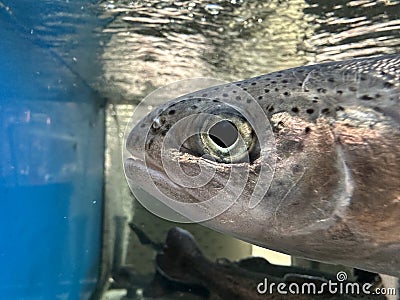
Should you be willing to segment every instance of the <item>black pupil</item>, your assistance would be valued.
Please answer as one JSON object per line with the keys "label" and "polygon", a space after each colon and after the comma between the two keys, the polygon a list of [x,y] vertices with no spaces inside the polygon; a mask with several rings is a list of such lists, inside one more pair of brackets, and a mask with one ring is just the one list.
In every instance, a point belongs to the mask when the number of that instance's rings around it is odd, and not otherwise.
{"label": "black pupil", "polygon": [[227,148],[233,145],[236,141],[238,137],[238,131],[236,127],[232,122],[225,120],[224,120],[217,123],[211,127],[208,133],[211,139],[219,146],[223,148]]}

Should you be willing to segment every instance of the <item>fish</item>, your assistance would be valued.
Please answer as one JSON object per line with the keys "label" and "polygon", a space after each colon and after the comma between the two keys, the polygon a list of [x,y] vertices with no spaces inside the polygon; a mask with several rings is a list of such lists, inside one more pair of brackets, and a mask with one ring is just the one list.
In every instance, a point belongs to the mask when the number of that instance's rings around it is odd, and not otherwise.
{"label": "fish", "polygon": [[[178,227],[174,227],[169,230],[164,243],[153,242],[140,227],[133,223],[129,223],[129,227],[138,238],[140,243],[147,246],[156,252],[155,272],[151,282],[147,277],[143,278],[139,276],[133,266],[122,266],[113,276],[115,287],[127,289],[127,297],[134,298],[140,288],[144,288],[141,293],[145,297],[155,299],[168,297],[185,298],[190,295],[190,299],[225,299],[229,296],[235,299],[254,299],[261,298],[255,287],[271,282],[288,284],[293,283],[299,284],[304,283],[313,284],[320,289],[322,284],[329,282],[338,283],[337,276],[316,270],[306,269],[294,266],[282,266],[272,264],[262,257],[249,257],[232,262],[225,258],[218,258],[214,263],[206,258],[202,253],[193,236],[187,231]],[[343,281],[342,283],[360,284],[360,285],[368,283],[372,290],[382,286],[382,282],[378,274],[360,271],[356,276],[354,281]],[[320,293],[318,299],[355,299],[347,295],[328,295],[328,293]],[[382,296],[357,295],[364,299],[386,299]],[[277,292],[275,295],[264,295],[264,299],[282,299]],[[313,295],[304,295],[303,299],[315,299]],[[205,278],[202,274],[211,274]],[[213,283],[220,282],[218,287]],[[291,297],[297,299],[298,294]],[[144,279],[148,282],[143,284]],[[238,286],[236,282],[241,282]]]}
{"label": "fish", "polygon": [[295,256],[333,264],[339,264],[379,273],[400,277],[400,54],[388,55],[309,65],[275,72],[236,82],[220,84],[170,98],[166,96],[165,102],[134,124],[127,134],[125,146],[129,155],[124,161],[124,170],[128,181],[135,189],[153,197],[151,200],[137,199],[153,208],[164,207],[155,213],[162,217],[167,207],[188,220],[259,246]]}
{"label": "fish", "polygon": [[[279,271],[279,266],[275,266],[269,263],[265,260],[263,264],[267,266],[268,273],[262,272],[255,272],[249,269],[240,267],[236,264],[226,260],[212,262],[203,255],[196,242],[193,236],[187,231],[178,227],[174,227],[168,231],[164,249],[156,255],[156,267],[159,274],[172,281],[191,285],[204,286],[209,292],[208,299],[247,299],[271,299],[275,300],[284,299],[308,300],[317,299],[349,299],[387,299],[382,295],[350,294],[330,293],[324,288],[323,284],[327,284],[328,280],[320,271],[316,277],[310,270],[301,270],[300,268],[285,266],[280,269],[282,277],[278,277],[274,274],[274,268]],[[289,286],[291,284],[301,286],[306,283],[315,286],[317,292],[312,292],[308,294],[297,294],[273,292],[267,286],[282,284]],[[332,283],[339,284],[340,282],[336,279]],[[350,283],[350,281],[343,281],[342,283]],[[258,261],[263,260],[259,257]]]}

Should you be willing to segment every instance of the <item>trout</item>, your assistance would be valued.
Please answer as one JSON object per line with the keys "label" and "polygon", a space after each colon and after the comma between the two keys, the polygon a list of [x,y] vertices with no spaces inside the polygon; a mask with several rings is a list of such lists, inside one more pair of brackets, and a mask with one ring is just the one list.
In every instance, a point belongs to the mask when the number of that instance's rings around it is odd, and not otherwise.
{"label": "trout", "polygon": [[189,219],[256,245],[300,257],[336,264],[341,264],[400,277],[400,55],[382,56],[303,66],[259,76],[241,81],[214,86],[177,97],[156,108],[135,125],[126,138],[126,147],[130,155],[123,164],[128,181]]}

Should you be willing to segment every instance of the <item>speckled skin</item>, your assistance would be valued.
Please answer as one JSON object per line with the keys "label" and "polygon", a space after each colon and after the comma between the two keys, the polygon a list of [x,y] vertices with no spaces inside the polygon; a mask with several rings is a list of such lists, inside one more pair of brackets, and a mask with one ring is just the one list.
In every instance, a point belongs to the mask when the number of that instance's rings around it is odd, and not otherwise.
{"label": "speckled skin", "polygon": [[[216,194],[227,181],[230,170],[238,170],[248,174],[246,185],[239,198],[228,210],[203,224],[219,231],[226,232],[251,243],[297,256],[333,263],[337,263],[400,277],[400,59],[400,55],[385,56],[307,66],[277,72],[230,84],[241,88],[254,98],[262,108],[271,126],[274,138],[276,164],[271,185],[265,188],[265,195],[260,204],[251,209],[247,204],[259,175],[261,160],[256,158],[248,163],[232,163],[212,162],[201,156],[201,143],[186,151],[177,148],[170,159],[179,161],[183,169],[189,174],[201,165],[216,169],[215,177],[206,185],[197,189],[184,188],[172,182],[163,171],[160,161],[161,144],[172,124],[186,116],[202,112],[229,111],[229,107],[224,104],[224,97],[237,98],[237,106],[246,107],[247,99],[226,93],[219,99],[204,99],[223,86],[206,89],[171,101],[157,108],[142,120],[131,132],[127,141],[127,147],[133,157],[125,162],[125,174],[140,185],[147,184],[140,181],[145,168],[143,161],[136,159],[138,153],[146,152],[146,161],[160,190],[182,202],[197,203]],[[235,187],[240,185],[240,177],[226,193],[236,193]]]}

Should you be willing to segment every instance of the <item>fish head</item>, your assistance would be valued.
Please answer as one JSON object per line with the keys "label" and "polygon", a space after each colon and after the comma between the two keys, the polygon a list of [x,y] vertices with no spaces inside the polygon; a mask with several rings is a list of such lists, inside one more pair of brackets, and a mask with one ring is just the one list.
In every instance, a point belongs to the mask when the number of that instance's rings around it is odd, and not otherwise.
{"label": "fish head", "polygon": [[[127,136],[126,147],[130,154],[125,163],[126,176],[132,183],[193,222],[202,222],[215,229],[254,241],[253,235],[288,236],[301,231],[310,232],[327,224],[346,199],[346,190],[341,183],[347,178],[340,173],[346,172],[337,161],[328,123],[309,121],[284,111],[273,112],[264,107],[246,91],[232,84],[226,84],[185,95],[172,100],[156,108],[135,125]],[[327,193],[324,185],[338,185]],[[332,193],[338,193],[337,201],[329,201]]]}
{"label": "fish head", "polygon": [[[244,191],[248,194],[246,200],[251,196],[263,160],[271,164],[274,158],[272,150],[262,159],[260,141],[255,129],[265,132],[261,141],[270,145],[263,152],[273,149],[273,135],[268,121],[261,126],[252,124],[249,120],[255,116],[267,119],[259,106],[255,113],[250,113],[248,108],[243,110],[233,101],[222,101],[214,87],[215,94],[194,93],[169,101],[151,112],[133,127],[127,136],[126,147],[131,156],[125,161],[125,172],[127,177],[156,198],[161,199],[195,222],[210,219],[226,210],[237,200]],[[222,95],[225,95],[227,90],[235,91],[236,95],[240,93],[238,87],[221,86]],[[265,179],[271,180],[272,172]]]}

